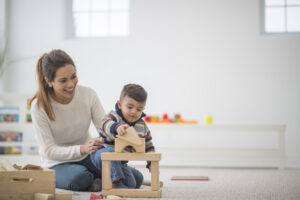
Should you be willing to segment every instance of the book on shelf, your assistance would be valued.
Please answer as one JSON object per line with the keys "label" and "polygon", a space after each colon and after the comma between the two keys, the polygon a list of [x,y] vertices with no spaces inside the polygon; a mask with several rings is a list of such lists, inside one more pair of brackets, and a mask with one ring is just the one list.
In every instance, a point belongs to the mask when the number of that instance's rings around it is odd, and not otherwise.
{"label": "book on shelf", "polygon": [[0,131],[0,142],[22,142],[23,140],[23,134],[22,132],[14,131]]}

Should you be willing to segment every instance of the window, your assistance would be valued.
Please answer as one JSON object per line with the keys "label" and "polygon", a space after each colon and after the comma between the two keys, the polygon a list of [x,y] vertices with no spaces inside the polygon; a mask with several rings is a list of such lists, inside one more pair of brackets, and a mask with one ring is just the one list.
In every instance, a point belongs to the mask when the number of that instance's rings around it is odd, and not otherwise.
{"label": "window", "polygon": [[96,37],[127,36],[129,35],[129,0],[70,0],[68,4],[69,13],[68,28],[69,29],[68,34],[69,37],[78,38]]}
{"label": "window", "polygon": [[264,32],[267,33],[300,33],[300,0],[264,0],[264,5],[263,3],[264,11]]}

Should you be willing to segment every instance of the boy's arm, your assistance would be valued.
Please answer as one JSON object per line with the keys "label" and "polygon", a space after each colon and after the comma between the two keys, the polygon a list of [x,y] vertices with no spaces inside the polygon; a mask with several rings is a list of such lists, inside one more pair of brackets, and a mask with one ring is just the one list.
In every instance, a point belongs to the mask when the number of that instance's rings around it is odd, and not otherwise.
{"label": "boy's arm", "polygon": [[145,125],[146,134],[145,139],[145,152],[155,152],[155,148],[152,142],[152,136],[150,131],[146,124]]}
{"label": "boy's arm", "polygon": [[110,141],[110,142],[114,141],[115,138],[117,134],[116,130],[117,128],[120,124],[118,121],[117,117],[115,116],[111,113],[110,113],[105,116],[105,117],[102,121],[102,132],[100,134],[103,138],[104,136],[105,141]]}
{"label": "boy's arm", "polygon": [[[155,148],[152,142],[152,138],[151,133],[145,122],[144,121],[145,125],[146,134],[145,141],[145,152],[155,152]],[[151,162],[149,161],[147,161],[146,169],[147,167],[150,171],[150,168]]]}

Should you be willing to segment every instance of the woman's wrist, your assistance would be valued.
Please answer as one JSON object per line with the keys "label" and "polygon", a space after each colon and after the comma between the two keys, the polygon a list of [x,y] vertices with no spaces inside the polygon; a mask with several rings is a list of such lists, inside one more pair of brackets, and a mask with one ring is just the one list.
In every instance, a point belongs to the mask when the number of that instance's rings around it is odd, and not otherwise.
{"label": "woman's wrist", "polygon": [[85,155],[86,154],[85,145],[81,145],[80,147],[80,151],[81,155]]}

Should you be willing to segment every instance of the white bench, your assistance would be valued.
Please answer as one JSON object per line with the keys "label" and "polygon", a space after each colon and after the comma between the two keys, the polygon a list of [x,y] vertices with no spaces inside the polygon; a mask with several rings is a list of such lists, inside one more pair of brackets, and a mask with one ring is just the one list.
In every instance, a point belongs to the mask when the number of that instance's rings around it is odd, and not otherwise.
{"label": "white bench", "polygon": [[[249,124],[233,124],[229,125],[214,124],[210,125],[192,124],[178,124],[148,123],[149,128],[153,136],[154,145],[161,153],[165,155],[164,158],[172,157],[172,155],[178,153],[178,157],[185,159],[189,156],[199,159],[203,158],[203,155],[209,155],[209,153],[216,153],[220,155],[226,152],[233,152],[241,157],[249,155],[257,158],[260,156],[273,157],[278,161],[275,161],[278,168],[283,169],[285,166],[285,134],[286,126],[284,125]],[[213,146],[208,148],[203,146],[200,141],[198,146],[197,140],[200,140],[206,136],[210,136],[213,132],[217,132],[225,138],[227,132],[234,133],[237,135],[247,132],[251,132],[250,135],[244,134],[246,141],[251,138],[254,134],[251,135],[252,132],[257,134],[260,137],[264,138],[267,134],[261,135],[259,134],[267,133],[272,136],[266,140],[273,140],[278,137],[274,148],[265,148],[265,145],[261,148],[247,148],[243,147],[233,148],[226,148]],[[180,146],[181,141],[185,142],[186,137],[192,136],[196,141],[191,141],[193,146],[189,148],[188,143]],[[211,141],[212,144],[222,143],[222,141]],[[170,143],[178,143],[177,146]],[[269,141],[260,141],[264,143]],[[262,157],[262,163],[264,160]],[[170,164],[174,166],[174,163]],[[256,139],[259,140],[258,136]]]}

